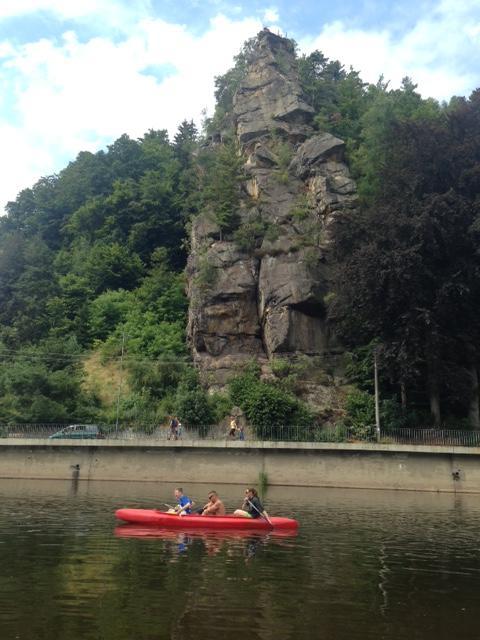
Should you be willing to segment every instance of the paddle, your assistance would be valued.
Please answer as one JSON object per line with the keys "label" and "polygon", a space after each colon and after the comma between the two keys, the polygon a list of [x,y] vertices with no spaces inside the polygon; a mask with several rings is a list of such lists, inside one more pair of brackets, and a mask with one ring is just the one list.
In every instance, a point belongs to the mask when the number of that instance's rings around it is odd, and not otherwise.
{"label": "paddle", "polygon": [[247,498],[246,497],[246,502],[252,507],[254,508],[257,513],[269,523],[269,525],[273,527],[273,525],[270,519],[264,512],[260,512],[258,508]]}
{"label": "paddle", "polygon": [[[164,507],[165,505],[169,510],[170,511],[174,511],[174,507],[173,506],[166,503],[164,503]],[[164,514],[165,512],[159,509],[155,509],[155,511],[160,513]]]}

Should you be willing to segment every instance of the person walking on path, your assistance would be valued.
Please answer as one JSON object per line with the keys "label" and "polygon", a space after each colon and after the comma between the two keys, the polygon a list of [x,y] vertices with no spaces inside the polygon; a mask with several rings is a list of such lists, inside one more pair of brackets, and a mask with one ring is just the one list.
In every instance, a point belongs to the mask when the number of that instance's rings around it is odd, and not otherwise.
{"label": "person walking on path", "polygon": [[237,422],[235,417],[232,417],[230,423],[229,437],[234,440],[236,437],[238,427]]}
{"label": "person walking on path", "polygon": [[169,432],[167,438],[167,439],[172,440],[177,440],[178,438],[178,430],[179,422],[176,416],[172,416],[170,420],[169,427]]}

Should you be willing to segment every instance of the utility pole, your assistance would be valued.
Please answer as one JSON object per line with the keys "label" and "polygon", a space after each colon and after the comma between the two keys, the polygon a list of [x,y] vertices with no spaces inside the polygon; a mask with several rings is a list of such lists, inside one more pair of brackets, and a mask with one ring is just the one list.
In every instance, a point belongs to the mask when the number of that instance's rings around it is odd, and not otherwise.
{"label": "utility pole", "polygon": [[123,381],[123,363],[125,344],[125,339],[126,335],[124,329],[122,336],[121,356],[120,367],[120,379],[118,388],[116,408],[116,415],[115,432],[117,438],[118,436],[119,412],[120,401]]}
{"label": "utility pole", "polygon": [[380,440],[380,419],[379,396],[378,368],[377,353],[377,347],[374,348],[374,382],[375,404],[375,417],[376,437],[378,443]]}

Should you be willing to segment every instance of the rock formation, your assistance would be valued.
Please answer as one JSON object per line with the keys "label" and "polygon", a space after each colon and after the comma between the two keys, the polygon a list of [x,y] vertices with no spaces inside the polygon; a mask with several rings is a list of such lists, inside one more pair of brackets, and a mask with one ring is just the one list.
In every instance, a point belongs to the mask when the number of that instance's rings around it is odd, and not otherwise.
{"label": "rock formation", "polygon": [[[192,225],[191,246],[188,268],[190,307],[188,332],[195,361],[210,387],[222,387],[245,360],[257,359],[268,373],[268,363],[275,357],[296,358],[302,355],[331,362],[331,356],[338,351],[325,319],[325,296],[329,290],[329,226],[334,217],[356,205],[356,187],[343,160],[344,142],[328,133],[317,133],[311,124],[313,109],[306,103],[301,90],[293,47],[290,41],[265,30],[259,34],[251,63],[234,97],[232,119],[241,152],[245,160],[245,174],[239,216],[244,226],[253,220],[261,221],[265,232],[253,249],[242,249],[233,238],[222,239],[217,226],[205,215],[199,215]],[[202,270],[208,272],[208,283],[198,277]],[[322,390],[317,388],[314,393],[322,395]]]}

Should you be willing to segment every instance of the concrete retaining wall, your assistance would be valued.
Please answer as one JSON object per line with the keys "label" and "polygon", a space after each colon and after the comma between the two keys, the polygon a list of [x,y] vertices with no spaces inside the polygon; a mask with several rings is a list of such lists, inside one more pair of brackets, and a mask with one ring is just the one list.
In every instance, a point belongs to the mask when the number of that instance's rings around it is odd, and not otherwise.
{"label": "concrete retaining wall", "polygon": [[165,442],[92,441],[47,443],[43,440],[3,439],[0,446],[0,478],[68,479],[78,475],[79,480],[163,481],[189,483],[215,483],[258,484],[260,473],[266,474],[269,485],[417,490],[451,492],[480,492],[480,448],[360,444],[274,443],[199,441]]}

